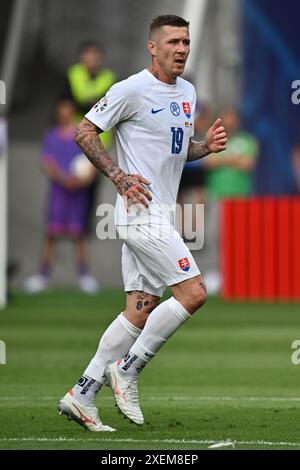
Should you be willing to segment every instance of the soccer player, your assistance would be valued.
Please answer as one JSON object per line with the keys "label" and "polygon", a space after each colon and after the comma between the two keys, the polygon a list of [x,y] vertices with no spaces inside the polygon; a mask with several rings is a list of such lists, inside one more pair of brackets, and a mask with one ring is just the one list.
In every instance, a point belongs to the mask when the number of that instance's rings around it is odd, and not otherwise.
{"label": "soccer player", "polygon": [[[219,152],[225,149],[227,140],[225,130],[219,118],[208,131],[205,141],[197,143],[192,140],[196,94],[193,86],[181,78],[190,50],[189,23],[180,17],[169,15],[156,17],[151,23],[148,49],[152,58],[151,66],[113,86],[102,100],[89,111],[78,127],[76,141],[91,162],[112,181],[118,193],[116,205],[115,220],[120,235],[124,240],[122,255],[122,266],[124,285],[127,298],[126,307],[111,324],[100,339],[98,350],[78,382],[60,401],[58,407],[60,411],[92,431],[114,431],[101,423],[94,401],[96,394],[105,383],[109,384],[114,394],[117,405],[123,414],[136,424],[144,424],[138,398],[137,380],[141,371],[182,324],[189,319],[206,301],[206,289],[202,276],[189,250],[178,233],[170,222],[170,214],[166,208],[175,206],[179,183],[185,162],[200,159],[213,152]],[[118,164],[114,163],[106,152],[99,139],[99,134],[115,126],[118,158]],[[166,286],[171,287],[172,297],[160,304],[160,299]]]}

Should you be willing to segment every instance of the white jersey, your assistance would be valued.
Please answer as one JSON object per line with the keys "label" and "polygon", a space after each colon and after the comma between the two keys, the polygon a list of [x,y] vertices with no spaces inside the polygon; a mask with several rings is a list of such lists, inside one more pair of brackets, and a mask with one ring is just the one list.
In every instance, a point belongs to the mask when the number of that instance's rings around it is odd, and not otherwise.
{"label": "white jersey", "polygon": [[189,142],[194,133],[194,113],[196,102],[196,93],[192,84],[181,78],[177,78],[176,84],[166,84],[157,79],[146,69],[112,86],[105,96],[86,114],[86,118],[105,132],[115,127],[118,164],[122,170],[130,174],[138,174],[151,181],[150,191],[153,199],[149,204],[149,208],[141,211],[138,216],[127,211],[122,197],[118,193],[115,214],[115,225],[141,224],[150,223],[166,224],[175,223],[170,218],[169,210],[175,208],[179,185],[184,165],[186,161]]}

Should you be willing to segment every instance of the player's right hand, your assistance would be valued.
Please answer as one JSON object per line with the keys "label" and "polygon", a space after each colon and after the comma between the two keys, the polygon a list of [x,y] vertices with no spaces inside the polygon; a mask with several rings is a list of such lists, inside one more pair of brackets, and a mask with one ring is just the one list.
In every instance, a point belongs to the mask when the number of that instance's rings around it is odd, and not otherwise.
{"label": "player's right hand", "polygon": [[136,174],[133,175],[129,174],[123,174],[116,184],[117,189],[124,199],[127,209],[130,202],[131,203],[137,205],[141,204],[148,209],[149,206],[148,201],[152,201],[152,196],[149,190],[144,187],[144,185],[148,186],[152,183],[150,181],[140,175]]}

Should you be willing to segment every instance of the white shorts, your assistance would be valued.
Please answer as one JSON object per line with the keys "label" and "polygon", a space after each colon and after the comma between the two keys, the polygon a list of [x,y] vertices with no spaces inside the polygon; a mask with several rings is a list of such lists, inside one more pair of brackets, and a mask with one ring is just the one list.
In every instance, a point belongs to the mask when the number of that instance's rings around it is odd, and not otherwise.
{"label": "white shorts", "polygon": [[124,244],[122,248],[122,270],[124,286],[126,292],[137,290],[161,297],[165,288],[174,285],[201,274],[191,253],[178,232],[170,225],[143,225],[139,225],[117,226],[120,238],[124,240]]}

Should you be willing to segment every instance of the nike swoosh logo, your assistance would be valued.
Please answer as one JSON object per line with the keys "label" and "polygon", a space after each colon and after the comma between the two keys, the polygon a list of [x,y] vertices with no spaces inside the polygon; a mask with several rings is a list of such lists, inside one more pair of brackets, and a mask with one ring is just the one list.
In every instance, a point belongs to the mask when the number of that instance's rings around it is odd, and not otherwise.
{"label": "nike swoosh logo", "polygon": [[156,114],[164,110],[166,108],[164,108],[156,110],[152,109],[151,113],[154,114]]}

